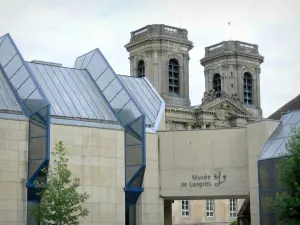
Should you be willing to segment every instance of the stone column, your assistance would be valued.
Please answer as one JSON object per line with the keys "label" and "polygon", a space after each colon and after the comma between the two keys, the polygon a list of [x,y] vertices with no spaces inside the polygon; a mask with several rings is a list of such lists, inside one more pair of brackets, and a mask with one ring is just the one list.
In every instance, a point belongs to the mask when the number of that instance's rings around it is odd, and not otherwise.
{"label": "stone column", "polygon": [[131,56],[128,58],[130,61],[130,76],[136,76],[135,70],[134,67],[135,69],[134,62],[134,58],[135,57]]}
{"label": "stone column", "polygon": [[257,99],[256,97],[257,102],[256,103],[258,108],[262,107],[261,106],[260,97],[260,72],[261,72],[260,68],[257,68],[256,73],[256,85],[257,93],[256,91]]}
{"label": "stone column", "polygon": [[172,225],[172,201],[170,200],[164,200],[164,225]]}
{"label": "stone column", "polygon": [[184,80],[183,78],[184,82],[183,84],[184,86],[183,97],[187,97],[188,99],[189,95],[189,59],[190,59],[188,54],[184,54],[183,57],[183,75],[182,73]]}

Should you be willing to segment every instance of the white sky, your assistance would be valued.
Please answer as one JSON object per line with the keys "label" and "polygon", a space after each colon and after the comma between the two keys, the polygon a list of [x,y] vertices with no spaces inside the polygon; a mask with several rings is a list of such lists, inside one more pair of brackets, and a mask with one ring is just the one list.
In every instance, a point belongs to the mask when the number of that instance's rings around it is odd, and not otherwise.
{"label": "white sky", "polygon": [[129,65],[128,54],[124,47],[130,38],[130,32],[148,24],[161,23],[188,29],[189,39],[193,42],[195,47],[190,51],[190,97],[193,105],[200,104],[204,89],[204,78],[203,69],[199,61],[204,55],[204,47],[229,39],[228,20],[232,23],[232,39],[258,44],[260,53],[265,57],[265,61],[262,65],[261,82],[261,97],[263,112],[266,117],[300,93],[298,83],[300,75],[298,68],[300,49],[300,0],[184,0],[147,0],[59,0],[1,0],[0,25],[0,36],[6,33],[10,33],[25,60],[42,60],[62,63],[63,65],[72,67],[76,57],[93,49],[99,47],[116,72],[122,74],[129,74]]}

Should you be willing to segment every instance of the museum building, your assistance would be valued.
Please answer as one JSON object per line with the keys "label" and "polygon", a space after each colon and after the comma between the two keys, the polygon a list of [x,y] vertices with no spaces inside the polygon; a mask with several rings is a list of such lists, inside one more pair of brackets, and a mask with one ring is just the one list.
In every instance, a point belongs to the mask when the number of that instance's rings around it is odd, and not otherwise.
{"label": "museum building", "polygon": [[[56,63],[35,60],[30,62],[24,60],[10,34],[0,36],[0,189],[0,222],[7,225],[20,224],[35,224],[28,212],[30,205],[39,203],[34,186],[34,180],[46,181],[46,176],[40,170],[51,163],[51,152],[58,141],[63,141],[69,151],[69,166],[73,175],[81,179],[81,190],[91,195],[86,204],[90,214],[82,220],[82,224],[150,224],[172,224],[172,205],[174,201],[234,199],[243,199],[241,209],[242,215],[239,224],[274,224],[274,213],[265,210],[265,193],[273,194],[278,190],[273,186],[260,187],[273,171],[274,164],[271,159],[277,156],[277,152],[286,152],[284,144],[290,135],[287,124],[298,124],[300,117],[298,111],[289,113],[283,117],[282,121],[263,119],[260,101],[260,65],[264,59],[258,52],[258,46],[240,41],[225,41],[206,48],[205,56],[200,62],[204,66],[205,84],[205,91],[201,106],[191,106],[189,98],[189,52],[193,47],[193,43],[188,40],[187,30],[160,24],[147,26],[132,32],[130,42],[125,46],[130,54],[130,76],[120,75],[116,73],[98,48],[76,58],[72,69]],[[192,224],[198,222],[192,218],[186,222]],[[279,136],[283,125],[285,133]]]}

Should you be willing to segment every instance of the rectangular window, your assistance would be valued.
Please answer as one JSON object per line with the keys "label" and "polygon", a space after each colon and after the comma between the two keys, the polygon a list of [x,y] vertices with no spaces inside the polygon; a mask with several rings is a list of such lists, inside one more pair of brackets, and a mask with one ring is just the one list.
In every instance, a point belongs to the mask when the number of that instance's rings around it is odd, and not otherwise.
{"label": "rectangular window", "polygon": [[182,200],[182,216],[190,216],[190,208],[189,201],[187,200]]}
{"label": "rectangular window", "polygon": [[237,216],[237,208],[236,210],[237,206],[236,208],[237,202],[237,200],[235,199],[230,199],[230,218],[236,218]]}
{"label": "rectangular window", "polygon": [[209,198],[206,202],[206,217],[214,217],[214,200],[210,199]]}

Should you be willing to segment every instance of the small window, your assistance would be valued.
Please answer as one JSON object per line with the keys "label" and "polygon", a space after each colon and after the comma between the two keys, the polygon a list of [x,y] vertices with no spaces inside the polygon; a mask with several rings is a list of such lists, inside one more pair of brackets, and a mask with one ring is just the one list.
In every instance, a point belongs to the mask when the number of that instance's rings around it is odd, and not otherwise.
{"label": "small window", "polygon": [[237,209],[235,208],[237,208],[236,204],[237,206],[237,200],[235,199],[230,199],[230,218],[236,218],[237,216]]}
{"label": "small window", "polygon": [[219,98],[221,95],[221,78],[220,74],[215,74],[213,78],[213,88],[215,92],[217,98]]}
{"label": "small window", "polygon": [[182,200],[182,216],[190,216],[190,210],[189,201],[187,200]]}
{"label": "small window", "polygon": [[214,217],[214,200],[210,199],[209,198],[206,202],[206,217]]}
{"label": "small window", "polygon": [[177,60],[175,59],[171,59],[169,62],[169,93],[173,95],[179,95],[179,65]]}
{"label": "small window", "polygon": [[252,85],[252,77],[250,73],[245,73],[244,76],[244,104],[248,105],[252,105],[253,104],[253,100]]}
{"label": "small window", "polygon": [[139,61],[138,65],[137,72],[138,77],[145,77],[145,64],[143,60]]}

